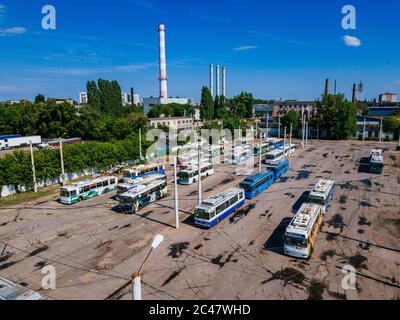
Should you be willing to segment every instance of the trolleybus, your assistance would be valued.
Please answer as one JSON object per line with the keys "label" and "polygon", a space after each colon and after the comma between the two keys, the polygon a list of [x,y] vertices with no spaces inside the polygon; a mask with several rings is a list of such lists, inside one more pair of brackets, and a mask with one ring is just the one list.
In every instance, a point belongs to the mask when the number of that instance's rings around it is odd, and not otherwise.
{"label": "trolleybus", "polygon": [[275,180],[273,171],[267,170],[260,173],[255,174],[248,177],[239,184],[239,187],[245,191],[245,198],[250,200],[256,197],[261,193],[265,191],[270,185],[272,185]]}
{"label": "trolleybus", "polygon": [[[266,158],[264,161],[265,164],[275,164],[285,158],[285,153],[284,155],[283,147],[279,148],[267,153]],[[294,144],[288,145],[290,144],[286,144],[285,149],[286,156],[290,154],[290,155],[294,154],[296,148]]]}
{"label": "trolleybus", "polygon": [[161,179],[138,185],[126,192],[118,196],[119,206],[120,211],[126,213],[134,213],[138,211],[142,208],[168,195],[167,180]]}
{"label": "trolleybus", "polygon": [[201,205],[200,205],[195,208],[194,217],[195,215],[194,221],[196,225],[207,228],[211,228],[240,208],[245,204],[245,197],[244,190],[240,188],[232,188],[228,190],[217,195],[211,197],[202,201]]}
{"label": "trolleybus", "polygon": [[165,175],[165,167],[164,165],[156,164],[152,164],[150,165],[142,165],[132,168],[123,170],[123,182],[129,182],[129,181],[143,177],[147,175],[154,174],[161,174]]}
{"label": "trolleybus", "polygon": [[111,176],[106,176],[90,180],[86,180],[64,187],[60,188],[60,202],[64,204],[72,204],[98,196],[99,196],[105,193],[110,192],[116,189],[118,181],[117,177]]}
{"label": "trolleybus", "polygon": [[[189,185],[194,183],[198,181],[199,177],[198,172],[198,165],[194,165],[194,166],[189,167],[184,170],[180,171],[178,175],[179,179],[178,178],[178,183],[184,185]],[[214,168],[212,163],[201,163],[201,177],[202,179],[210,176],[214,174]]]}
{"label": "trolleybus", "polygon": [[282,176],[289,170],[289,166],[290,164],[289,160],[283,160],[278,162],[277,162],[273,165],[269,165],[268,168],[270,170],[274,173],[274,180],[276,180],[280,178]]}
{"label": "trolleybus", "polygon": [[318,181],[318,182],[310,193],[309,197],[310,201],[318,204],[322,206],[325,214],[329,206],[335,191],[335,181],[322,179]]}
{"label": "trolleybus", "polygon": [[309,258],[312,252],[317,235],[323,220],[323,207],[315,203],[304,203],[291,221],[285,232],[284,239],[284,253],[289,256],[306,259]]}
{"label": "trolleybus", "polygon": [[126,192],[138,185],[153,181],[155,180],[166,179],[166,176],[162,174],[151,174],[153,175],[149,175],[136,179],[132,180],[126,183],[122,183],[118,184],[117,189],[117,194],[121,194]]}
{"label": "trolleybus", "polygon": [[384,165],[383,156],[383,150],[379,149],[375,149],[373,150],[372,150],[370,158],[370,172],[374,174],[382,174],[383,172]]}

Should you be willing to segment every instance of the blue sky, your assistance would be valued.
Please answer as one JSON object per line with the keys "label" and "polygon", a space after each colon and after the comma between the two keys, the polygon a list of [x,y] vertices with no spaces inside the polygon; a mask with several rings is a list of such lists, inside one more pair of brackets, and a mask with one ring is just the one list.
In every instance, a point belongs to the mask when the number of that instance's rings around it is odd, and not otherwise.
{"label": "blue sky", "polygon": [[[257,98],[315,99],[323,92],[324,80],[328,78],[338,81],[338,90],[350,97],[352,82],[365,81],[365,98],[373,98],[383,91],[400,92],[400,26],[398,21],[400,5],[398,0],[353,0],[347,1],[329,0],[235,0],[202,1],[186,0],[79,0],[0,0],[0,100],[23,98],[31,99],[39,92],[51,97],[71,97],[77,100],[79,92],[85,89],[86,80],[117,79],[126,93],[132,85],[141,96],[158,96],[158,44],[157,25],[164,22],[166,29],[169,95],[191,97],[198,101],[202,85],[208,85],[208,64],[227,65],[227,96],[249,90]],[[41,26],[41,8],[48,3],[54,5],[57,11],[57,29],[45,31]],[[357,30],[343,30],[341,8],[347,4],[355,6],[357,14]],[[358,37],[362,46],[347,46],[343,40],[344,36]]]}

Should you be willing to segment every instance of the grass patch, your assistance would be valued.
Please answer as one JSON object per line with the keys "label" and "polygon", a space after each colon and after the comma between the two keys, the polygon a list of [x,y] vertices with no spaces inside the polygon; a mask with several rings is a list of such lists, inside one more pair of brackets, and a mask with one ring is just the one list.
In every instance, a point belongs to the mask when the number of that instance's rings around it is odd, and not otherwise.
{"label": "grass patch", "polygon": [[7,207],[17,205],[26,202],[34,201],[43,197],[53,195],[59,192],[59,185],[56,185],[48,187],[41,189],[39,189],[37,193],[31,192],[26,192],[16,193],[7,197],[3,198],[0,198],[0,207]]}

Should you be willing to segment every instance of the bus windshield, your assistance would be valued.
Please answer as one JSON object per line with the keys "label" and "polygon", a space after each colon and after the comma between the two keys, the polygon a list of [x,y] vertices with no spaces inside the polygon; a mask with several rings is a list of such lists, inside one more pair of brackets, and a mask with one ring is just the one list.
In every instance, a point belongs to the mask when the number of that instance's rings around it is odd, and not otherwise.
{"label": "bus windshield", "polygon": [[210,214],[210,213],[203,211],[205,210],[200,209],[196,209],[195,212],[195,214],[196,218],[204,220],[209,220],[211,219]]}
{"label": "bus windshield", "polygon": [[250,185],[246,184],[240,184],[239,187],[247,192],[251,192],[252,191],[252,187]]}
{"label": "bus windshield", "polygon": [[306,239],[303,239],[289,236],[285,236],[285,245],[290,246],[300,247],[303,248],[307,248],[308,244]]}
{"label": "bus windshield", "polygon": [[65,189],[61,189],[60,192],[60,196],[63,197],[70,197],[70,193]]}
{"label": "bus windshield", "polygon": [[131,178],[132,176],[131,172],[129,171],[124,171],[123,173],[123,177],[126,178]]}
{"label": "bus windshield", "polygon": [[188,179],[190,175],[188,172],[181,172],[177,175],[181,178],[184,179]]}
{"label": "bus windshield", "polygon": [[268,154],[267,157],[268,160],[273,160],[277,158],[278,156],[279,158],[279,153],[278,155],[276,154]]}

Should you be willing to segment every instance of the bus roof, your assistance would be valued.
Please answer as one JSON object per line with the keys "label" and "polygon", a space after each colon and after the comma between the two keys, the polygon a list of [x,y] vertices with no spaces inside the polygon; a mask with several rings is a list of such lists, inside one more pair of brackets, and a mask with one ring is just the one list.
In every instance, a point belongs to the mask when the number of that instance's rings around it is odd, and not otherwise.
{"label": "bus roof", "polygon": [[285,233],[296,234],[305,238],[308,237],[317,218],[319,213],[322,209],[322,206],[312,203],[304,203],[294,217],[287,228]]}
{"label": "bus roof", "polygon": [[135,186],[131,189],[124,193],[119,196],[121,197],[134,197],[143,193],[153,188],[162,184],[166,183],[166,182],[163,178],[162,180],[158,180],[152,181],[145,183],[139,184]]}
{"label": "bus roof", "polygon": [[383,150],[379,149],[373,149],[371,153],[371,162],[378,163],[383,163]]}
{"label": "bus roof", "polygon": [[136,171],[144,169],[148,169],[156,167],[165,167],[161,164],[151,164],[147,165],[141,165],[134,167],[123,170],[123,171],[128,172]]}
{"label": "bus roof", "polygon": [[319,199],[321,198],[326,199],[331,191],[335,184],[335,181],[324,179],[320,179],[313,189],[310,194],[310,198],[312,199],[315,198]]}
{"label": "bus roof", "polygon": [[246,184],[247,183],[253,183],[258,181],[269,175],[272,175],[273,173],[272,171],[268,169],[268,170],[248,176],[247,178],[242,181],[242,183]]}
{"label": "bus roof", "polygon": [[21,285],[8,280],[4,278],[0,277],[0,300],[49,300],[48,298],[39,293],[32,290]]}
{"label": "bus roof", "polygon": [[243,189],[237,188],[231,188],[217,195],[216,195],[202,201],[201,205],[200,205],[195,208],[200,209],[207,211],[214,207],[216,207],[228,199],[238,194],[244,193]]}
{"label": "bus roof", "polygon": [[134,180],[130,180],[127,182],[119,184],[119,186],[124,187],[132,187],[136,185],[141,184],[148,182],[150,182],[156,180],[166,179],[166,176],[163,174],[151,174],[153,175],[149,175],[142,177],[140,177]]}
{"label": "bus roof", "polygon": [[89,179],[83,180],[73,184],[60,188],[62,189],[70,191],[71,190],[75,190],[75,189],[83,186],[105,181],[105,180],[109,180],[113,178],[118,180],[118,178],[114,176],[103,176],[105,177],[101,177],[93,179]]}
{"label": "bus roof", "polygon": [[[192,163],[188,166],[184,168],[186,169],[180,171],[181,173],[184,172],[190,172],[198,170],[198,164],[196,163]],[[213,164],[209,162],[201,162],[201,167],[202,169],[210,166],[213,166]]]}

